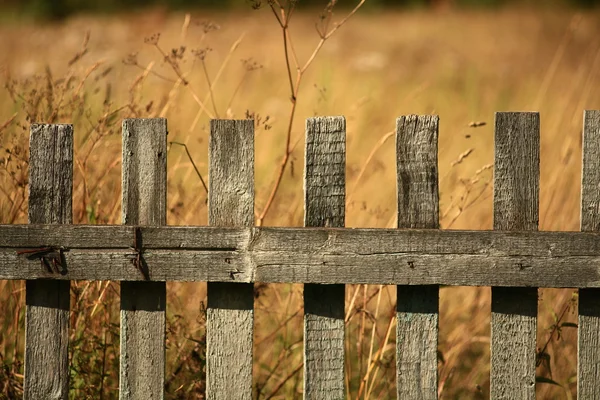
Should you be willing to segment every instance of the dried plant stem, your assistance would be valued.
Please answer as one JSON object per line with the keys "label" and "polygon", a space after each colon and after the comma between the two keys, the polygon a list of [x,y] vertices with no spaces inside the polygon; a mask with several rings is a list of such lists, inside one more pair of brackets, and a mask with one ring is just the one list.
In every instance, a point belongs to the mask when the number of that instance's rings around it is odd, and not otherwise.
{"label": "dried plant stem", "polygon": [[380,347],[373,360],[369,368],[375,368],[373,374],[372,373],[373,378],[367,392],[366,397],[369,398],[372,391],[377,381],[375,378],[379,370],[381,364],[380,362],[386,350],[387,345],[390,339],[392,330],[396,317],[394,310],[393,309],[388,322],[388,326],[386,330],[386,335],[383,343]]}
{"label": "dried plant stem", "polygon": [[198,169],[190,153],[186,144],[178,142],[173,141],[169,144],[174,145],[172,144],[183,146],[188,157],[202,184],[204,189],[205,189],[206,194],[208,194],[208,188],[202,176],[202,175]]}
{"label": "dried plant stem", "polygon": [[560,327],[560,324],[564,317],[566,313],[571,307],[571,300],[569,300],[556,320],[555,324],[553,325],[549,336],[543,347],[538,352],[536,358],[536,365],[538,366],[542,363],[543,359],[543,355],[545,354],[548,347],[554,336],[558,331]]}
{"label": "dried plant stem", "polygon": [[368,305],[367,296],[368,289],[367,285],[361,285],[363,289],[363,299],[362,310],[359,327],[359,334],[357,344],[358,360],[359,376],[363,376],[363,362],[364,356],[363,347],[363,343],[365,335],[366,326],[365,322],[367,313],[367,303]]}
{"label": "dried plant stem", "polygon": [[352,188],[349,192],[346,202],[350,204],[352,197],[358,188],[361,180],[368,166],[377,152],[395,133],[395,131],[385,133],[376,144],[371,151],[362,166],[355,180]]}
{"label": "dried plant stem", "polygon": [[[277,361],[272,370],[271,370],[263,383],[265,387],[268,382],[280,369],[281,364],[286,361],[286,356],[292,352],[294,348],[300,346],[303,342],[303,338],[297,341],[288,345],[287,342],[284,346],[284,348],[280,353],[277,359]],[[276,386],[275,390],[277,391],[296,373],[290,373]],[[277,392],[272,392],[268,398]]]}
{"label": "dried plant stem", "polygon": [[19,199],[18,204],[16,201],[14,204],[13,210],[11,210],[11,216],[8,223],[13,224],[22,212],[24,212],[23,208],[22,208],[25,201],[26,196],[22,193],[22,194]]}
{"label": "dried plant stem", "polygon": [[355,287],[354,293],[351,299],[351,301],[348,307],[348,311],[345,318],[345,323],[347,324],[350,320],[353,314],[354,303],[355,303],[360,287],[360,285],[354,285]]}
{"label": "dried plant stem", "polygon": [[158,114],[159,117],[161,117],[165,118],[169,109],[170,109],[181,85],[181,80],[177,80],[169,91],[168,95],[167,100]]}
{"label": "dried plant stem", "polygon": [[[300,86],[305,72],[313,62],[323,46],[326,40],[346,22],[353,15],[359,10],[366,0],[361,0],[347,16],[330,30],[320,34],[321,38],[311,55],[305,63],[302,68],[300,68],[295,50],[291,44],[291,38],[289,32],[289,22],[295,8],[295,3],[291,3],[287,10],[276,0],[269,3],[270,7],[278,22],[282,31],[284,51],[287,73],[290,86],[290,96],[291,106],[286,133],[284,153],[277,171],[275,179],[266,203],[256,219],[256,225],[261,226],[277,194],[291,154],[293,150],[290,146],[292,131]],[[292,76],[292,66],[290,60],[290,56],[293,58],[296,69],[296,77],[295,84]],[[279,6],[281,17],[277,12],[275,5]],[[331,9],[327,9],[330,16],[331,16]]]}
{"label": "dried plant stem", "polygon": [[[206,107],[204,104],[200,99],[194,90],[190,85],[187,85],[188,89],[191,93],[192,97],[201,108],[209,117],[209,118],[214,119],[215,117]],[[186,85],[185,81],[184,80],[184,85]]]}
{"label": "dried plant stem", "polygon": [[[234,52],[238,48],[242,41],[246,33],[242,33],[238,39],[234,42],[229,50],[214,79],[211,84],[210,89],[212,91],[219,80],[222,74],[229,62]],[[204,111],[202,107],[197,113],[189,130],[190,134],[194,130],[196,126]],[[209,94],[207,94],[204,99],[204,103],[207,102],[209,98]]]}
{"label": "dried plant stem", "polygon": [[314,60],[317,55],[321,49],[327,39],[331,37],[333,33],[338,30],[341,26],[347,22],[349,18],[353,16],[360,8],[364,4],[366,0],[361,0],[349,14],[339,23],[334,26],[330,31],[325,34],[321,36],[321,39],[315,48],[313,52],[300,71],[303,74],[306,70]]}
{"label": "dried plant stem", "polygon": [[270,395],[265,398],[268,400],[274,397],[285,384],[286,383],[299,372],[303,368],[304,364],[302,361],[297,367],[284,377],[283,377],[277,385],[273,390]]}
{"label": "dried plant stem", "polygon": [[[363,310],[358,311],[352,308],[353,304],[351,301],[351,305],[348,309],[348,314],[346,315],[345,322],[346,324],[351,321],[353,317],[359,313],[361,311],[365,311]],[[366,304],[368,304],[374,297],[378,295],[380,289],[377,289],[376,291],[369,295],[366,299]],[[355,291],[355,293],[353,297],[357,295],[358,291],[362,286],[363,285],[357,285],[357,291]]]}
{"label": "dried plant stem", "polygon": [[208,91],[209,95],[214,111],[215,116],[218,120],[219,116],[217,108],[214,97],[214,93],[212,89],[212,85],[210,79],[206,65],[205,59],[201,59],[202,67],[206,80],[208,84]]}
{"label": "dried plant stem", "polygon": [[[81,80],[73,95],[73,97],[78,96],[85,83],[91,74],[96,70],[102,65],[106,62],[104,60],[100,60],[88,68],[85,73],[83,78]],[[73,75],[71,74],[70,73],[69,77]],[[68,77],[66,81],[70,80],[69,79]]]}
{"label": "dried plant stem", "polygon": [[289,32],[288,27],[286,21],[286,25],[282,27],[283,41],[285,58],[286,62],[286,66],[288,77],[290,88],[290,92],[292,95],[292,101],[295,101],[295,96],[297,93],[297,86],[294,86],[292,75],[291,66],[289,57],[288,40],[289,36]]}
{"label": "dried plant stem", "polygon": [[191,86],[179,67],[179,65],[168,57],[168,56],[162,49],[158,44],[154,44],[155,48],[159,51],[163,58],[169,65],[183,85],[187,87],[191,94],[193,99],[210,118],[214,118],[214,115],[209,111]]}
{"label": "dried plant stem", "polygon": [[[179,81],[178,79],[172,79],[165,76],[157,72],[152,70],[151,72],[150,70],[150,74],[160,79],[168,82],[175,83]],[[138,68],[142,70],[146,70],[145,69],[142,65],[136,64],[132,64],[133,66]]]}
{"label": "dried plant stem", "polygon": [[242,75],[242,77],[233,92],[228,103],[227,108],[228,109],[230,109],[237,94],[241,88],[246,79],[248,75],[248,71],[245,71]]}
{"label": "dried plant stem", "polygon": [[377,318],[378,318],[380,306],[381,296],[383,285],[379,285],[377,300],[373,324],[371,330],[371,335],[369,351],[369,355],[367,361],[368,368],[362,380],[358,391],[357,398],[361,398],[360,397],[365,388],[369,386],[369,377],[373,363],[373,351],[375,338]]}
{"label": "dried plant stem", "polygon": [[287,323],[298,316],[299,313],[300,315],[301,310],[299,307],[294,313],[290,315],[284,320],[278,323],[277,327],[273,331],[273,332],[260,339],[256,341],[254,345],[257,347],[264,342],[273,338],[280,329],[287,327]]}
{"label": "dried plant stem", "polygon": [[[208,82],[210,92],[212,92],[219,81],[235,50],[239,47],[246,33],[242,33],[237,40],[233,43],[215,76],[213,80]],[[196,115],[184,139],[181,143],[186,143],[196,127],[199,120],[204,113],[210,117],[208,118],[214,118],[211,114],[207,112],[206,107],[201,106]],[[171,204],[176,204],[180,199],[180,193],[176,193],[171,201]],[[182,162],[183,154],[180,154],[174,165],[178,165]],[[205,96],[204,101],[200,102],[197,101],[198,105],[206,103],[209,99],[210,93]],[[184,181],[188,179],[192,172],[190,169],[184,178]],[[178,81],[177,86],[182,82]],[[164,109],[162,114],[167,111]],[[206,185],[203,181],[203,184],[206,188]],[[191,84],[187,86],[190,88]],[[196,171],[198,173],[197,168]]]}
{"label": "dried plant stem", "polygon": [[[21,314],[22,306],[24,303],[24,282],[17,282],[18,289],[12,291],[13,295],[14,295],[15,307],[13,320],[14,344],[13,354],[12,358],[13,374],[16,374],[18,365],[17,361],[19,346],[20,348],[19,342],[20,334],[19,330],[21,325],[19,323],[19,318]],[[11,280],[11,288],[14,288],[15,283]]]}
{"label": "dried plant stem", "polygon": [[15,112],[13,115],[2,124],[0,126],[0,134],[9,126],[10,126],[17,116],[19,114]]}

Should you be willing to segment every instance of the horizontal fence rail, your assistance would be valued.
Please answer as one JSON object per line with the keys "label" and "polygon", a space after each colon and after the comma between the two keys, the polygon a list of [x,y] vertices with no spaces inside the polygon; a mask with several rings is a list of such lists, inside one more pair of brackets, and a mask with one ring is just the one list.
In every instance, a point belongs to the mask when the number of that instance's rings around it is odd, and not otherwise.
{"label": "horizontal fence rail", "polygon": [[26,279],[26,328],[24,398],[69,398],[68,340],[70,280],[112,280],[121,282],[120,363],[120,399],[164,398],[166,303],[166,281],[207,282],[206,398],[213,399],[252,399],[254,307],[253,283],[303,283],[304,287],[304,397],[312,399],[346,397],[344,338],[345,284],[396,285],[396,382],[398,399],[437,399],[438,392],[439,285],[492,286],[490,397],[494,399],[535,399],[537,287],[580,288],[578,363],[578,398],[599,398],[600,324],[600,111],[584,112],[581,232],[537,232],[539,215],[540,121],[538,113],[497,113],[495,122],[494,231],[439,230],[438,149],[438,116],[403,116],[396,121],[398,229],[344,229],[345,210],[346,122],[343,117],[309,118],[306,125],[305,211],[303,228],[254,227],[254,121],[211,120],[209,147],[209,227],[166,226],[166,119],[136,119],[123,121],[123,225],[72,225],[73,130],[71,125],[32,125],[30,138],[29,225],[0,225],[0,279]]}
{"label": "horizontal fence rail", "polygon": [[[440,285],[591,288],[600,287],[600,233],[578,232],[463,231],[455,230],[296,228],[261,228],[92,226],[82,225],[0,225],[0,279],[114,280],[119,281],[197,281],[242,283],[274,282],[337,284]],[[132,247],[135,235],[143,241],[141,256],[144,261],[143,273],[131,261],[139,255]]]}

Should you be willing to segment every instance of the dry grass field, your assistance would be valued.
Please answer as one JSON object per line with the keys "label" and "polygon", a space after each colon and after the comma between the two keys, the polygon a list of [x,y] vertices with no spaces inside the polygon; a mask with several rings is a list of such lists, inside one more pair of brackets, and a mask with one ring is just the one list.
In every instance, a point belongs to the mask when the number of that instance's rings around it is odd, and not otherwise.
{"label": "dry grass field", "polygon": [[[121,119],[131,117],[168,117],[169,141],[186,144],[202,178],[207,179],[207,133],[209,118],[256,118],[256,214],[264,226],[302,226],[303,217],[302,187],[304,119],[316,115],[345,115],[347,119],[347,227],[394,227],[396,210],[394,144],[395,117],[411,113],[440,115],[439,167],[440,171],[441,224],[444,229],[492,229],[493,120],[495,111],[540,111],[541,117],[540,230],[579,230],[582,110],[600,108],[600,15],[599,11],[508,9],[489,11],[427,11],[381,12],[360,10],[326,41],[302,77],[296,93],[297,104],[293,110],[281,29],[269,9],[245,12],[168,14],[160,10],[113,16],[78,16],[56,25],[4,20],[0,28],[0,73],[7,88],[0,90],[0,223],[27,223],[27,142],[30,122],[62,122],[76,125],[74,216],[75,223],[120,223]],[[443,287],[440,291],[439,392],[442,399],[489,398],[490,288]],[[71,350],[72,398],[116,398],[118,386],[119,284],[107,282],[78,282],[72,284]],[[350,398],[395,398],[395,290],[389,287],[347,286],[347,385]],[[257,399],[302,398],[302,287],[297,285],[256,285],[255,390]],[[168,398],[202,398],[204,369],[204,324],[205,284],[168,284],[167,381]],[[576,327],[554,328],[564,322],[577,322],[577,295],[573,290],[539,290],[538,346],[544,350],[537,374],[548,381],[537,385],[538,399],[576,399]],[[24,283],[0,281],[0,397],[13,398],[22,394],[24,323]],[[168,223],[175,225],[203,225],[207,224],[206,192],[183,146],[173,144],[169,151],[169,190]],[[288,33],[299,65],[304,65],[320,41],[315,25],[320,11],[295,12]],[[269,201],[286,148],[286,138],[291,120],[290,157],[273,201]],[[336,10],[332,21],[340,21],[348,11]],[[296,84],[296,69],[292,67],[291,81]]]}

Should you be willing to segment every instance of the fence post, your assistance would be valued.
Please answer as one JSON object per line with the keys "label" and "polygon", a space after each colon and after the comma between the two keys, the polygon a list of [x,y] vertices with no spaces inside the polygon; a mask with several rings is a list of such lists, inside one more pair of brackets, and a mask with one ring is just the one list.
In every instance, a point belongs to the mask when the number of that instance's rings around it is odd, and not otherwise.
{"label": "fence post", "polygon": [[[439,117],[431,115],[423,116],[410,115],[398,118],[396,126],[398,228],[439,229],[439,207],[438,168],[437,164]],[[397,287],[397,339],[396,343],[397,379],[397,399],[437,399],[437,357],[439,306],[439,289],[438,285],[424,286],[413,286],[403,285]],[[410,268],[410,266],[399,266],[399,268]]]}
{"label": "fence post", "polygon": [[[494,230],[537,230],[539,215],[539,168],[540,132],[539,113],[496,113],[495,124],[494,208]],[[491,344],[491,371],[490,378],[492,399],[535,399],[536,340],[537,308],[537,288],[492,287]]]}
{"label": "fence post", "polygon": [[[306,399],[346,399],[344,380],[345,296],[345,284],[330,285],[304,284],[304,394]],[[309,227],[343,227],[345,223],[345,175],[346,159],[345,155],[346,127],[345,117],[321,117],[306,119],[305,182],[305,205],[304,226]]]}
{"label": "fence post", "polygon": [[[68,399],[69,381],[68,342],[70,298],[70,281],[56,280],[27,280],[26,285],[25,372],[24,385],[24,399]],[[31,126],[30,137],[29,182],[29,223],[72,224],[73,151],[73,125],[56,125],[36,124]]]}
{"label": "fence post", "polygon": [[[166,282],[153,282],[131,281],[121,283],[120,384],[120,399],[164,399],[165,349],[165,334]],[[122,217],[123,223],[127,225],[166,225],[166,167],[167,151],[166,147],[167,125],[166,119],[127,119],[123,121],[123,167],[122,172],[123,188]],[[143,259],[138,267],[144,270]]]}
{"label": "fence post", "polygon": [[[250,400],[252,395],[253,334],[254,314],[254,301],[253,284],[229,282],[208,282],[207,287],[207,374],[206,395],[208,399],[231,399]],[[219,226],[254,226],[254,120],[211,120],[209,148],[209,224]]]}
{"label": "fence post", "polygon": [[[578,354],[578,398],[583,399],[600,398],[600,385],[598,385],[598,365],[600,365],[600,348],[598,344],[600,340],[600,289],[579,289]],[[600,111],[585,111],[584,116],[583,146],[582,187],[581,218],[581,231],[600,231],[600,193],[598,189],[600,182]]]}

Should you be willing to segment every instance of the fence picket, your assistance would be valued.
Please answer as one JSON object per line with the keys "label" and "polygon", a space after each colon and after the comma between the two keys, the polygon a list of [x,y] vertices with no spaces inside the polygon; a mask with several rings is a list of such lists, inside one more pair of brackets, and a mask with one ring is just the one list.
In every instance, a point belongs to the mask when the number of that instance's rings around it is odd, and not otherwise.
{"label": "fence picket", "polygon": [[[494,230],[537,230],[539,214],[539,162],[540,140],[539,113],[496,113],[495,128],[494,206]],[[492,287],[491,344],[491,399],[535,399],[536,339],[537,307],[537,288]],[[527,260],[522,261],[527,265]]]}
{"label": "fence picket", "polygon": [[[235,282],[238,271],[232,269],[230,275],[232,282],[209,282],[207,290],[208,299],[207,308],[207,376],[206,393],[208,399],[252,399],[253,326],[254,322],[254,301],[253,284]],[[209,152],[209,224],[219,226],[254,226],[254,120],[211,120]]]}
{"label": "fence picket", "polygon": [[[578,352],[578,398],[583,399],[600,398],[600,386],[597,382],[598,378],[600,361],[600,304],[600,289],[579,289]],[[600,193],[597,189],[600,185],[600,111],[585,111],[584,116],[583,146],[582,187],[581,220],[581,231],[600,231]]]}
{"label": "fence picket", "polygon": [[[120,384],[120,399],[164,399],[166,305],[166,282],[123,281],[121,285]],[[122,218],[125,225],[166,225],[166,168],[167,150],[166,146],[167,128],[166,118],[154,119],[128,119],[123,121],[123,167],[122,171],[123,187]],[[140,275],[148,274],[143,257],[136,267],[140,269]],[[143,237],[135,240],[132,236],[131,241],[135,247],[135,241],[141,248]]]}
{"label": "fence picket", "polygon": [[[439,310],[439,289],[438,285],[422,286],[414,286],[403,285],[397,287],[397,334],[396,351],[397,373],[397,399],[437,399],[437,353]],[[396,127],[398,228],[439,229],[439,202],[437,154],[439,117],[410,115],[398,118]],[[412,268],[409,264],[398,268]]]}
{"label": "fence picket", "polygon": [[[70,299],[70,281],[36,280],[27,280],[26,285],[25,371],[24,388],[24,399],[33,399],[50,398],[55,399],[68,399],[69,382],[68,342]],[[29,181],[29,223],[72,224],[73,152],[73,125],[40,125],[31,125],[30,138]]]}
{"label": "fence picket", "polygon": [[[345,284],[330,285],[304,284],[304,359],[304,393],[306,399],[342,399],[346,397],[344,383],[344,346]],[[344,117],[320,117],[307,119],[306,124],[305,175],[305,206],[304,225],[308,227],[343,227],[345,222],[345,149],[346,124]],[[328,266],[324,264],[323,269],[325,274]]]}
{"label": "fence picket", "polygon": [[343,228],[345,216],[345,117],[308,118],[306,126],[305,211],[305,228],[254,228],[254,121],[212,120],[209,147],[209,223],[215,227],[159,227],[166,224],[166,119],[132,119],[123,121],[123,224],[131,226],[72,226],[73,154],[73,129],[71,125],[32,125],[30,138],[29,223],[36,226],[0,226],[0,277],[26,280],[26,312],[24,398],[69,398],[69,368],[68,347],[70,280],[121,279],[121,326],[120,399],[164,399],[166,280],[208,281],[206,398],[213,399],[252,399],[254,299],[253,282],[304,282],[304,392],[306,398],[345,398],[345,283],[397,284],[397,398],[437,399],[437,351],[439,312],[439,285],[492,285],[490,398],[495,399],[535,399],[537,289],[531,286],[579,288],[578,398],[600,398],[600,387],[596,383],[600,361],[600,292],[598,281],[600,222],[600,111],[585,111],[584,122],[581,232],[538,232],[540,122],[538,113],[496,113],[495,130],[494,230],[503,232],[439,231],[437,150],[439,118],[435,116],[407,116],[398,118],[396,127],[398,227],[411,230],[320,229],[316,227]]}

